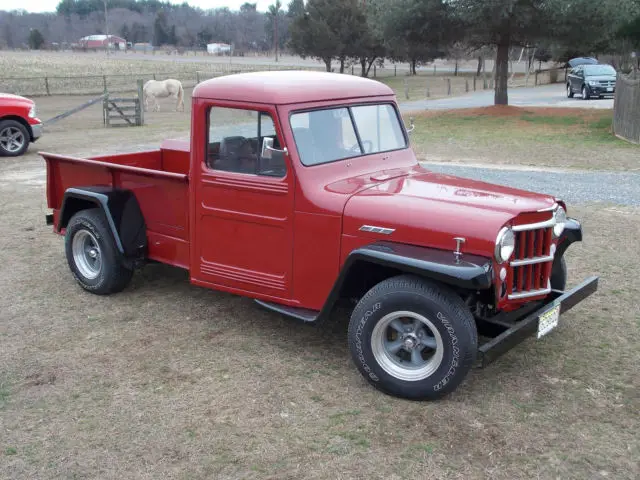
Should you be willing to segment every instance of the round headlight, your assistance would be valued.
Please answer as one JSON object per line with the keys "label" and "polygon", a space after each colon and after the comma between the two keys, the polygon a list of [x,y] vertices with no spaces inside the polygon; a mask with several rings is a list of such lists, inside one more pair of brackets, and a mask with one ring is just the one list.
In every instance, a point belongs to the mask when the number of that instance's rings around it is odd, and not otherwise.
{"label": "round headlight", "polygon": [[505,227],[500,230],[496,242],[495,252],[495,256],[498,263],[502,263],[506,261],[510,258],[514,251],[515,247],[515,236],[510,227]]}
{"label": "round headlight", "polygon": [[555,213],[555,225],[553,228],[553,233],[556,238],[560,236],[563,232],[565,228],[567,220],[567,216],[565,211],[563,207],[559,207]]}

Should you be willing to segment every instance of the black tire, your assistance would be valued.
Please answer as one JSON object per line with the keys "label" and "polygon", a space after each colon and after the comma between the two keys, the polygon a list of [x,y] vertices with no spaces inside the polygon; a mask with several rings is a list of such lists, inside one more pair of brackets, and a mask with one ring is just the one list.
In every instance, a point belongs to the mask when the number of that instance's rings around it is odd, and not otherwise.
{"label": "black tire", "polygon": [[[30,141],[30,135],[26,127],[18,121],[12,120],[2,120],[0,123],[0,156],[13,157],[21,156],[27,151]],[[3,141],[3,138],[8,138],[8,135],[12,132],[20,136],[20,145],[18,148],[14,142]]]}
{"label": "black tire", "polygon": [[554,261],[552,268],[552,272],[550,280],[551,288],[555,290],[559,290],[563,291],[566,290],[567,276],[567,267],[566,262],[564,257],[562,257],[558,260]]}
{"label": "black tire", "polygon": [[570,84],[567,84],[567,97],[570,98],[574,98],[574,92],[573,92],[571,87]]}
{"label": "black tire", "polygon": [[[124,265],[122,256],[118,251],[104,215],[100,209],[91,209],[78,212],[70,220],[65,231],[65,250],[68,263],[73,275],[82,288],[94,294],[105,295],[122,291],[129,283],[133,275],[133,271]],[[89,253],[85,253],[85,260],[81,255],[82,250],[87,251],[86,245],[80,248],[81,242],[87,242],[89,247],[94,246],[97,251],[96,256],[91,259]],[[93,261],[92,265],[88,264]]]}
{"label": "black tire", "polygon": [[582,99],[584,100],[588,100],[590,99],[590,95],[588,87],[585,85],[583,85],[582,90]]}
{"label": "black tire", "polygon": [[[433,400],[441,398],[456,389],[466,376],[473,365],[477,354],[477,332],[473,316],[460,297],[446,287],[412,275],[402,275],[385,280],[373,287],[359,302],[351,315],[348,338],[352,358],[358,369],[371,385],[388,394],[409,399],[420,400],[424,399]],[[375,354],[374,349],[380,352],[380,348],[375,345],[401,341],[399,334],[395,340],[387,338],[378,344],[380,328],[375,325],[386,325],[387,319],[393,316],[395,312],[411,313],[428,320],[438,332],[429,332],[435,339],[439,334],[443,351],[440,362],[435,364],[426,378],[403,379],[389,372],[389,360],[383,360],[386,366],[380,364],[381,353]],[[392,326],[385,327],[385,337],[396,331]],[[424,360],[425,348],[419,352],[420,360]],[[404,368],[400,358],[400,368],[407,372],[417,371]],[[438,346],[430,359],[435,358]],[[395,355],[406,349],[404,345]]]}

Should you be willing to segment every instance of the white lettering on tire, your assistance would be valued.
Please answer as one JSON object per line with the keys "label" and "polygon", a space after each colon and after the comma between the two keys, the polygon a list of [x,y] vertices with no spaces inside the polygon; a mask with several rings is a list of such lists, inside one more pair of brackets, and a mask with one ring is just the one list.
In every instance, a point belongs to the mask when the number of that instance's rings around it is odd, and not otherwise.
{"label": "white lettering on tire", "polygon": [[375,312],[381,308],[381,303],[379,302],[373,305],[371,309],[366,311],[362,317],[358,325],[355,336],[356,344],[356,349],[358,353],[358,358],[364,370],[373,381],[378,382],[379,378],[372,370],[366,362],[363,352],[362,341],[362,332],[367,321]]}
{"label": "white lettering on tire", "polygon": [[460,351],[458,346],[458,339],[451,324],[442,312],[438,312],[437,317],[442,323],[447,330],[451,339],[453,357],[448,371],[442,380],[434,386],[434,391],[438,391],[445,387],[449,383],[450,379],[454,376],[459,363]]}

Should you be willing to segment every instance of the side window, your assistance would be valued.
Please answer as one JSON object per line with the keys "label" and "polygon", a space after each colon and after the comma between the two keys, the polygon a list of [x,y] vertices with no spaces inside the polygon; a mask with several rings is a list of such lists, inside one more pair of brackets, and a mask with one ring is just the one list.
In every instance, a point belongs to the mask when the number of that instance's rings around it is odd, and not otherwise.
{"label": "side window", "polygon": [[286,165],[284,155],[280,152],[271,152],[270,158],[263,158],[262,153],[263,140],[268,137],[273,139],[273,148],[280,149],[280,144],[275,131],[275,127],[272,117],[267,113],[250,110],[220,107],[212,107],[209,112],[209,130],[206,160],[207,167],[214,170],[269,176],[282,177],[286,175]]}

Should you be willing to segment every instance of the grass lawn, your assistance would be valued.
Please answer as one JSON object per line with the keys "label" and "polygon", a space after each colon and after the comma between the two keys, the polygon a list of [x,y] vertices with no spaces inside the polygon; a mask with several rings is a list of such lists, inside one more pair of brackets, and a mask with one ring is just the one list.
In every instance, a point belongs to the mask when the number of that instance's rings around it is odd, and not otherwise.
{"label": "grass lawn", "polygon": [[615,137],[611,131],[613,110],[592,109],[493,107],[438,112],[434,111],[409,115],[415,119],[416,128],[411,135],[414,147],[423,160],[452,162],[514,164],[545,167],[623,170],[640,170],[640,147],[630,144]]}

